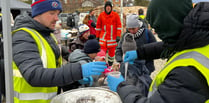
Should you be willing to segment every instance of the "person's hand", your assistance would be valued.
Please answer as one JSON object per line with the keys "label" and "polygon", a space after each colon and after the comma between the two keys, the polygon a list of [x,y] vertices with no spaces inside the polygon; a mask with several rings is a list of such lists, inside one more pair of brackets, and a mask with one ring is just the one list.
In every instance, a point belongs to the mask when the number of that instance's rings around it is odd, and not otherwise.
{"label": "person's hand", "polygon": [[120,37],[118,36],[117,35],[116,42],[119,42],[120,41]]}
{"label": "person's hand", "polygon": [[120,83],[124,81],[124,79],[122,75],[120,75],[120,78],[118,78],[108,75],[107,78],[108,85],[110,89],[111,90],[115,92],[117,91],[117,88]]}
{"label": "person's hand", "polygon": [[136,50],[131,50],[133,51],[127,51],[125,54],[124,58],[124,62],[129,62],[131,64],[132,63],[133,65],[133,61],[137,58],[137,54]]}
{"label": "person's hand", "polygon": [[134,60],[130,60],[129,63],[130,64],[134,64]]}
{"label": "person's hand", "polygon": [[88,77],[92,75],[101,75],[101,73],[105,71],[104,70],[106,67],[107,69],[106,62],[102,62],[98,61],[96,62],[92,62],[84,64],[80,67],[82,67],[82,73],[83,77]]}
{"label": "person's hand", "polygon": [[89,84],[89,86],[92,86],[93,84],[93,80],[92,76],[88,77],[85,77],[81,80],[77,81],[81,84]]}

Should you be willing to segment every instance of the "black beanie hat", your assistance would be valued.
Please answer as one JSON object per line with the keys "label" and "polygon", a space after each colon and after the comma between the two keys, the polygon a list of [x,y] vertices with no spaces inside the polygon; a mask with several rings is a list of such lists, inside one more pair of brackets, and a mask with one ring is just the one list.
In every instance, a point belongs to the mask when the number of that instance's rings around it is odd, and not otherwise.
{"label": "black beanie hat", "polygon": [[84,45],[84,53],[90,54],[93,53],[98,53],[100,50],[100,46],[98,40],[94,39],[90,36],[89,35],[89,39],[87,41]]}
{"label": "black beanie hat", "polygon": [[112,4],[111,1],[106,1],[104,8],[104,9],[107,14],[110,14],[111,12],[112,10],[110,12],[108,13],[107,13],[106,8],[108,6],[110,6],[111,8],[112,9]]}
{"label": "black beanie hat", "polygon": [[129,33],[125,34],[123,43],[122,44],[122,51],[124,55],[127,51],[136,50],[137,48],[136,43],[134,39],[133,34]]}

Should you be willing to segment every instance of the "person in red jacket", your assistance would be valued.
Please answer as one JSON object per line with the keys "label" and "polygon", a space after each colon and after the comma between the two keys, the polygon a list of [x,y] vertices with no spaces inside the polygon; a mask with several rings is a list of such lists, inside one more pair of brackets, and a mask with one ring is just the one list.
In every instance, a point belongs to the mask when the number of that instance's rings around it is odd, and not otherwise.
{"label": "person in red jacket", "polygon": [[100,14],[97,20],[96,29],[96,36],[99,41],[102,51],[103,49],[106,53],[108,50],[108,64],[111,66],[113,63],[115,55],[115,49],[117,45],[117,43],[120,39],[121,35],[121,23],[119,15],[116,12],[112,11],[112,3],[109,1],[108,0],[105,4],[104,9],[105,11]]}
{"label": "person in red jacket", "polygon": [[96,36],[96,30],[95,29],[96,25],[93,20],[90,19],[90,15],[86,15],[83,21],[83,24],[89,25],[88,26],[90,30],[90,34],[94,36],[95,38]]}

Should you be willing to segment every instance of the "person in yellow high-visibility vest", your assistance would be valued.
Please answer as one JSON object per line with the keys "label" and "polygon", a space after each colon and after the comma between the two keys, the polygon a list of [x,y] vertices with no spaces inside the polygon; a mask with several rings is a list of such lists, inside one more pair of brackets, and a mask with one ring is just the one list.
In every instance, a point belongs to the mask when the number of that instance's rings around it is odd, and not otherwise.
{"label": "person in yellow high-visibility vest", "polygon": [[149,30],[149,25],[147,20],[146,19],[144,14],[144,10],[141,8],[139,9],[138,10],[138,19],[143,22],[142,28],[143,27],[144,28],[148,28]]}
{"label": "person in yellow high-visibility vest", "polygon": [[15,26],[12,36],[13,63],[13,70],[14,92],[14,103],[49,103],[52,98],[57,95],[57,86],[63,86],[93,75],[100,75],[107,67],[105,62],[92,62],[82,65],[78,63],[70,63],[62,66],[62,64],[59,47],[56,43],[55,36],[51,33],[54,32],[56,21],[60,20],[58,18],[59,13],[62,11],[61,3],[57,0],[35,0],[35,2],[31,5],[32,9],[32,17],[26,16],[21,15],[16,18],[14,28]]}
{"label": "person in yellow high-visibility vest", "polygon": [[[209,64],[208,66],[209,60],[209,29],[207,29],[209,25],[209,13],[208,9],[209,5],[209,2],[204,2],[198,3],[193,9],[191,0],[152,0],[148,8],[147,19],[153,28],[155,28],[158,35],[163,41],[163,49],[161,55],[168,58],[168,61],[162,70],[157,74],[152,83],[150,87],[148,96],[144,96],[139,90],[144,88],[137,88],[131,84],[129,84],[129,81],[124,81],[124,77],[116,78],[108,75],[108,85],[110,89],[117,92],[120,96],[123,103],[209,103]],[[137,56],[141,55],[141,52],[147,52],[145,51],[127,51],[123,61],[128,62],[133,61]],[[152,48],[150,51],[155,50],[159,48]]]}

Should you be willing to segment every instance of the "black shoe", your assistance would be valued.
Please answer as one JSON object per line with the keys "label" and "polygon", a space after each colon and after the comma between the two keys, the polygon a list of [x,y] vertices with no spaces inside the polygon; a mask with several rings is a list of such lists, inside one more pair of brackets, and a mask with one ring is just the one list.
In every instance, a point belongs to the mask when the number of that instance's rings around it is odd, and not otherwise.
{"label": "black shoe", "polygon": [[111,66],[113,65],[113,62],[108,61],[108,65]]}

